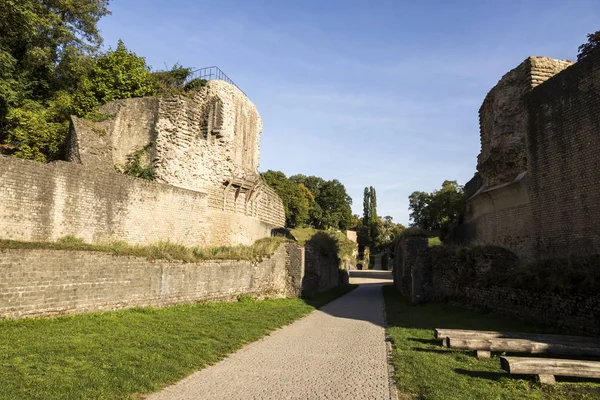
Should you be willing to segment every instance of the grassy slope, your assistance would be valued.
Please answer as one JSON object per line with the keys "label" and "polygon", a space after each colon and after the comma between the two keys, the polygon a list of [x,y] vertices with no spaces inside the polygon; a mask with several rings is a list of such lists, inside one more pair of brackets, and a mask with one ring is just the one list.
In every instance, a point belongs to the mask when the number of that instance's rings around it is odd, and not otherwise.
{"label": "grassy slope", "polygon": [[395,375],[399,390],[407,398],[414,398],[426,400],[488,400],[552,399],[600,399],[600,382],[567,382],[563,379],[554,387],[542,387],[531,377],[516,378],[507,375],[500,369],[498,357],[478,360],[473,354],[441,348],[433,336],[433,329],[438,327],[489,330],[526,331],[540,331],[540,329],[516,320],[494,314],[486,314],[442,304],[428,304],[416,307],[409,306],[403,298],[390,286],[385,286],[384,291],[389,335],[394,343],[393,362],[396,370]]}
{"label": "grassy slope", "polygon": [[309,300],[287,299],[225,303],[203,303],[159,309],[145,308],[44,319],[0,321],[0,399],[128,399],[132,394],[153,392],[221,359],[226,355],[282,326],[287,324],[356,287],[350,285],[314,297]]}
{"label": "grassy slope", "polygon": [[95,244],[84,243],[83,239],[68,235],[55,242],[26,242],[0,239],[0,249],[41,249],[103,252],[121,256],[132,256],[145,257],[151,259],[162,259],[189,262],[199,262],[205,260],[257,260],[272,255],[285,239],[274,237],[260,239],[250,246],[239,245],[235,246],[225,246],[208,248],[190,247],[166,241],[143,245],[131,245],[123,241],[110,241],[105,243]]}

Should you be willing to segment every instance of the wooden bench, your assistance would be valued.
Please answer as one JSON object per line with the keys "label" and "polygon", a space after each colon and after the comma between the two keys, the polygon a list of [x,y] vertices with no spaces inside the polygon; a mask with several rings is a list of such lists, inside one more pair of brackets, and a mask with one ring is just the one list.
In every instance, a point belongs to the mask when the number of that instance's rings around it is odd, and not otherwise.
{"label": "wooden bench", "polygon": [[533,358],[527,357],[501,357],[501,368],[511,374],[515,374],[538,375],[541,383],[553,385],[555,382],[555,376],[564,376],[590,378],[600,378],[600,362],[594,361],[588,361],[561,359]]}
{"label": "wooden bench", "polygon": [[458,337],[450,337],[447,338],[447,344],[449,348],[464,350],[474,350],[478,352],[478,357],[489,357],[491,352],[505,352],[535,354],[549,354],[571,356],[600,356],[600,343],[592,344],[585,341],[563,341],[559,339],[541,339],[545,341],[537,341],[525,339],[500,338],[482,339]]}
{"label": "wooden bench", "polygon": [[492,351],[497,352],[508,352],[538,354],[550,354],[574,356],[600,356],[600,338],[577,336],[542,334],[511,332],[441,329],[437,328],[434,333],[435,337],[441,340],[443,346],[465,350],[475,350],[478,357],[490,357]]}

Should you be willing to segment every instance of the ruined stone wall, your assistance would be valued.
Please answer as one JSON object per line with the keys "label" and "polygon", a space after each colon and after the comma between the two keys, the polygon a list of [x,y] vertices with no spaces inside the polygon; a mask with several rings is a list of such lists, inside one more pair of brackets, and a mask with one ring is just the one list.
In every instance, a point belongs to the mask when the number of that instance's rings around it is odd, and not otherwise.
{"label": "ruined stone wall", "polygon": [[262,121],[255,106],[237,87],[221,81],[209,81],[206,86],[191,94],[172,97],[118,100],[101,107],[101,112],[114,117],[95,123],[74,117],[68,148],[68,160],[99,169],[114,170],[116,165],[125,163],[128,156],[137,150],[148,146],[143,162],[153,166],[157,181],[186,189],[202,191],[208,194],[208,219],[210,228],[207,232],[208,242],[215,245],[250,244],[258,238],[269,236],[272,229],[283,227],[285,222],[284,208],[279,196],[271,189],[263,184],[257,171],[259,160],[259,142],[262,129]]}
{"label": "ruined stone wall", "polygon": [[531,176],[531,199],[534,227],[534,234],[538,255],[542,258],[565,256],[571,253],[580,254],[600,254],[600,53],[595,53],[531,91],[526,97],[529,116],[529,128],[528,133],[529,155],[528,166]]}
{"label": "ruined stone wall", "polygon": [[468,256],[458,257],[456,250],[440,246],[419,254],[420,262],[427,274],[422,282],[421,291],[428,293],[428,299],[439,301],[454,301],[471,308],[489,310],[519,318],[531,322],[600,335],[600,296],[575,293],[567,294],[543,293],[508,287],[496,286],[494,282],[484,278],[491,269],[509,269],[515,262],[515,255],[497,248],[481,248],[478,255],[468,249],[463,249]]}
{"label": "ruined stone wall", "polygon": [[16,318],[100,311],[143,306],[164,306],[201,301],[234,299],[241,294],[276,297],[299,296],[303,269],[302,247],[291,242],[281,245],[272,257],[261,261],[207,261],[199,263],[188,263],[157,260],[153,262],[141,257],[118,256],[97,252],[46,250],[0,249],[0,318]]}
{"label": "ruined stone wall", "polygon": [[504,75],[498,83],[487,95],[479,111],[480,118],[481,152],[478,157],[478,171],[487,187],[491,187],[512,181],[518,174],[527,170],[527,139],[528,121],[524,95],[535,87],[571,65],[570,61],[557,60],[543,57],[530,57],[517,67]]}
{"label": "ruined stone wall", "polygon": [[468,228],[470,237],[459,240],[457,244],[461,244],[465,242],[474,241],[480,244],[493,244],[505,247],[526,258],[533,258],[535,254],[535,249],[533,237],[533,226],[532,211],[529,197],[530,181],[528,173],[524,173],[512,182],[490,189],[481,191],[470,199],[468,203],[467,218],[466,224]]}
{"label": "ruined stone wall", "polygon": [[302,291],[306,294],[316,293],[329,290],[343,283],[347,283],[348,277],[348,269],[343,269],[344,263],[334,254],[326,254],[318,245],[306,244],[305,251],[305,268],[303,276]]}
{"label": "ruined stone wall", "polygon": [[468,233],[469,237],[462,238],[465,242],[472,241],[482,244],[493,244],[506,247],[528,260],[539,256],[533,213],[535,209],[532,198],[535,194],[535,189],[530,185],[535,173],[530,170],[529,164],[531,156],[529,146],[530,112],[527,101],[528,94],[537,87],[545,87],[546,81],[573,64],[571,62],[541,57],[529,57],[516,68],[507,73],[487,95],[480,110],[481,151],[478,157],[478,189],[468,200],[467,211],[463,231]]}
{"label": "ruined stone wall", "polygon": [[220,187],[229,183],[236,185],[237,181],[256,184],[258,180],[259,152],[260,135],[262,131],[262,120],[255,106],[238,88],[225,82],[216,80],[207,82],[206,86],[191,94],[179,96],[129,99],[115,101],[100,107],[101,112],[111,117],[99,123],[73,117],[75,127],[72,131],[68,151],[68,160],[113,170],[115,164],[125,162],[128,155],[154,141],[152,162],[158,181],[191,190],[207,190],[210,186]]}
{"label": "ruined stone wall", "polygon": [[74,235],[92,243],[107,240],[123,240],[135,244],[169,240],[191,246],[210,244],[207,198],[205,193],[133,178],[117,173],[66,162],[57,162],[45,164],[0,155],[0,238],[27,241],[54,241],[65,235]]}
{"label": "ruined stone wall", "polygon": [[412,304],[418,304],[428,298],[427,287],[423,282],[427,279],[420,254],[428,248],[428,238],[424,236],[399,236],[394,243],[394,255],[392,273],[395,288],[401,293],[411,300]]}

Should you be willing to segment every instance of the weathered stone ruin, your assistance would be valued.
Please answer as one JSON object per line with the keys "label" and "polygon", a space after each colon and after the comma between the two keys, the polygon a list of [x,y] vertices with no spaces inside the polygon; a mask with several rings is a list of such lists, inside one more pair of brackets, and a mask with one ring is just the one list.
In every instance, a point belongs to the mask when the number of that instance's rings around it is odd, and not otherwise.
{"label": "weathered stone ruin", "polygon": [[596,53],[577,63],[541,57],[530,57],[503,77],[486,97],[480,110],[481,152],[478,157],[477,174],[465,187],[468,200],[466,220],[458,235],[462,241],[475,241],[481,244],[494,244],[508,248],[527,259],[600,253],[600,201],[600,172],[598,168],[600,143],[600,52]]}
{"label": "weathered stone ruin", "polygon": [[[272,230],[283,227],[285,219],[283,205],[275,192],[263,184],[258,173],[260,135],[262,131],[262,121],[255,106],[237,87],[222,81],[209,81],[205,87],[190,95],[128,99],[116,101],[103,106],[100,111],[111,117],[100,123],[74,117],[67,152],[68,163],[58,162],[45,165],[0,156],[0,238],[23,240],[55,240],[65,235],[74,235],[92,243],[114,238],[131,243],[146,243],[161,240],[168,240],[189,245],[219,245],[250,244],[259,238],[270,236]],[[116,172],[136,153],[144,156],[138,161],[151,168],[156,178],[154,183],[132,178]]]}
{"label": "weathered stone ruin", "polygon": [[535,87],[571,65],[570,61],[557,60],[543,57],[530,57],[517,67],[504,75],[498,83],[487,95],[479,111],[481,139],[481,151],[478,157],[477,170],[487,186],[491,187],[510,182],[527,169],[527,150],[526,133],[528,129],[528,115],[524,96]]}

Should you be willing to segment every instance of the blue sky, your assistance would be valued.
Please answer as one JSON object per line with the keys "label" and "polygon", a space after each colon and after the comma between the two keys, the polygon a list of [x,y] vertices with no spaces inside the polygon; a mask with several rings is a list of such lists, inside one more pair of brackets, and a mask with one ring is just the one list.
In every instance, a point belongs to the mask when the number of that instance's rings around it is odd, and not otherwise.
{"label": "blue sky", "polygon": [[354,200],[353,212],[362,214],[362,194],[365,186],[373,186],[377,191],[379,215],[392,215],[396,222],[409,224],[408,197],[414,190],[433,191],[447,178],[463,184],[474,175],[479,147],[478,110],[485,95],[504,74],[531,55],[575,60],[578,46],[586,41],[586,34],[600,29],[600,1],[485,1],[373,1],[287,0],[273,1],[123,0],[110,3],[111,14],[99,23],[106,46],[114,47],[120,37],[132,51],[144,57],[154,69],[163,69],[176,63],[197,68],[216,65],[232,78],[257,106],[264,124],[261,146],[261,170],[280,170],[289,175],[299,173],[341,180]]}

